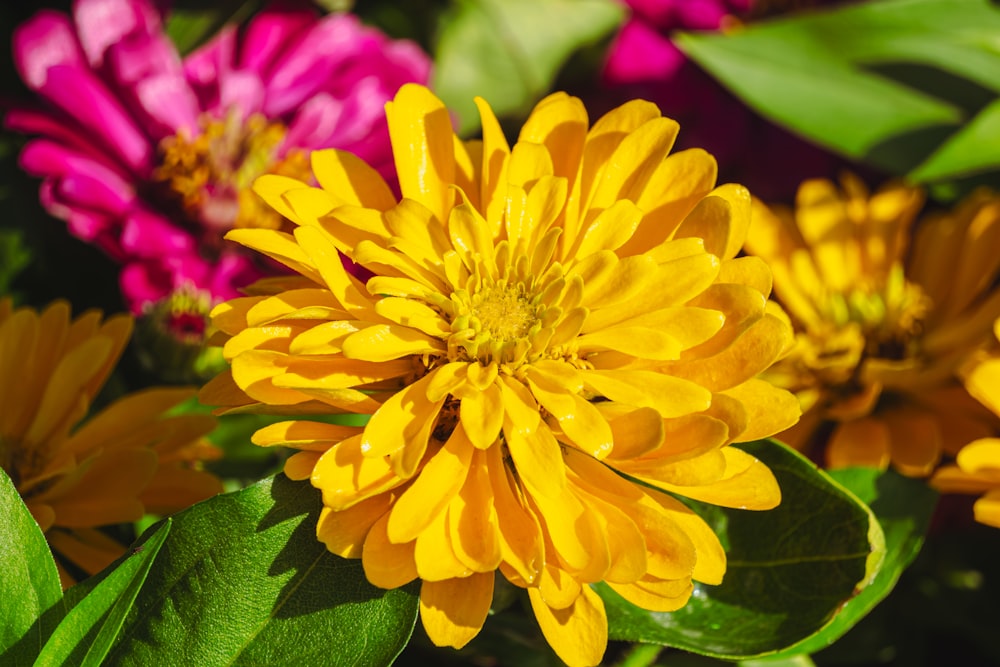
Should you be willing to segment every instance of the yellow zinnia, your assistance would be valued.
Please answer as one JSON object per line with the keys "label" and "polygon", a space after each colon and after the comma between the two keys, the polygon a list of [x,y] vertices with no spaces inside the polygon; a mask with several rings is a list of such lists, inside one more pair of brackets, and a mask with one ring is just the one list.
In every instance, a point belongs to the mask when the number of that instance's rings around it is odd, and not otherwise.
{"label": "yellow zinnia", "polygon": [[[985,494],[975,502],[973,509],[976,520],[989,525],[1000,528],[1000,437],[978,439],[963,447],[958,453],[954,465],[944,466],[937,471],[932,479],[932,484],[943,492],[954,493]],[[963,374],[968,392],[1000,418],[1000,352],[995,348],[974,356],[969,365],[971,370]],[[1000,341],[1000,318],[994,324],[995,337]]]}
{"label": "yellow zinnia", "polygon": [[796,327],[796,344],[792,352],[767,373],[767,378],[797,394],[804,410],[801,422],[779,437],[802,449],[824,446],[829,467],[860,465],[885,467],[891,463],[903,474],[922,476],[930,474],[944,453],[954,454],[965,442],[994,433],[999,422],[964,390],[957,375],[968,354],[989,342],[991,322],[1000,314],[1000,290],[995,289],[1000,269],[1000,198],[985,191],[976,192],[952,211],[928,215],[919,221],[910,247],[911,227],[924,201],[920,190],[901,184],[888,184],[871,196],[857,178],[846,176],[841,190],[826,180],[805,181],[799,189],[795,210],[768,208],[755,201],[754,220],[745,248],[768,262],[774,273],[774,291]]}
{"label": "yellow zinnia", "polygon": [[[670,493],[731,507],[765,509],[779,503],[779,490],[768,468],[729,443],[765,437],[793,423],[799,412],[793,396],[754,378],[790,344],[791,329],[766,310],[771,272],[757,258],[736,258],[749,224],[750,197],[740,185],[715,186],[716,162],[701,149],[668,154],[679,127],[650,103],[634,100],[590,125],[581,101],[559,92],[538,103],[511,149],[487,103],[477,100],[484,126],[482,141],[459,141],[443,104],[423,86],[406,85],[386,108],[402,195],[399,202],[376,172],[348,152],[318,151],[311,156],[318,188],[281,176],[262,177],[255,186],[264,199],[298,226],[292,235],[275,230],[235,230],[228,237],[286,264],[299,276],[260,281],[248,296],[220,305],[212,312],[232,368],[205,387],[203,401],[230,408],[302,415],[341,412],[371,414],[366,426],[356,428],[304,420],[279,423],[256,432],[254,443],[298,448],[284,469],[292,479],[308,479],[323,492],[318,536],[334,554],[362,560],[367,579],[386,589],[420,579],[421,622],[435,644],[461,647],[479,632],[490,607],[496,571],[526,590],[542,631],[559,656],[569,664],[596,664],[603,654],[608,634],[603,602],[587,584],[602,581],[634,604],[654,611],[676,610],[687,602],[694,580],[717,585],[725,570],[725,553],[709,527]],[[364,284],[344,270],[339,252],[376,274]]]}
{"label": "yellow zinnia", "polygon": [[92,310],[72,320],[68,304],[58,300],[40,313],[28,308],[13,309],[10,299],[0,299],[0,465],[10,478],[42,530],[55,554],[64,586],[73,582],[71,570],[93,575],[124,553],[125,547],[98,529],[102,526],[139,520],[147,512],[162,514],[173,512],[221,491],[220,480],[198,468],[200,459],[216,457],[218,451],[201,437],[214,428],[215,418],[205,415],[165,416],[166,411],[194,394],[192,389],[150,389],[119,399],[80,425],[115,365],[133,329],[132,317],[121,315],[103,321],[100,313]]}

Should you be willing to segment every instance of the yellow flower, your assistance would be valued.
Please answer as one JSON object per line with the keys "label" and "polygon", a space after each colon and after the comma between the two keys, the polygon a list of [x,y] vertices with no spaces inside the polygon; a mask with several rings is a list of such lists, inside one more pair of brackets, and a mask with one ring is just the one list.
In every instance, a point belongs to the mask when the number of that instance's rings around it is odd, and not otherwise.
{"label": "yellow flower", "polygon": [[991,323],[1000,313],[1000,290],[994,289],[1000,269],[1000,198],[980,190],[950,212],[925,216],[916,226],[912,247],[908,247],[912,224],[924,201],[920,190],[900,184],[888,184],[871,196],[855,177],[844,177],[841,190],[825,179],[808,181],[800,186],[794,211],[755,204],[753,224],[745,248],[768,262],[774,274],[774,291],[796,328],[796,344],[790,354],[769,370],[765,377],[797,394],[803,409],[802,421],[779,437],[801,449],[824,446],[828,467],[893,465],[905,475],[930,475],[943,453],[954,454],[965,442],[994,433],[999,422],[964,390],[957,375],[968,354],[989,341]]}
{"label": "yellow flower", "polygon": [[[954,465],[944,466],[937,471],[932,479],[932,484],[943,492],[954,493],[985,494],[974,503],[974,514],[977,521],[1000,528],[1000,437],[977,439],[962,448],[958,453]],[[1000,351],[994,348],[974,356],[970,365],[971,369],[964,374],[965,385],[970,394],[991,410],[995,415],[1000,416]],[[994,324],[994,335],[1000,340],[1000,318]]]}
{"label": "yellow flower", "polygon": [[[234,230],[227,236],[284,263],[300,275],[260,281],[249,296],[216,307],[213,322],[228,337],[223,350],[232,368],[204,388],[202,401],[235,409],[299,415],[346,412],[372,415],[363,429],[302,420],[279,423],[256,432],[254,443],[298,448],[284,469],[292,479],[310,479],[324,497],[317,537],[339,556],[360,559],[372,584],[391,589],[419,578],[421,621],[435,644],[461,647],[478,633],[489,610],[496,571],[526,590],[542,631],[559,656],[569,664],[597,664],[606,646],[607,624],[602,601],[587,584],[601,581],[641,608],[668,612],[686,604],[694,580],[717,585],[725,571],[725,554],[709,527],[668,492],[722,505],[764,510],[779,503],[779,490],[765,465],[728,444],[766,436],[790,425],[799,415],[794,397],[755,378],[790,342],[791,330],[766,310],[771,274],[758,258],[736,258],[749,222],[750,197],[741,185],[714,186],[717,165],[706,152],[694,149],[667,156],[679,127],[648,102],[634,100],[590,126],[581,101],[560,92],[540,101],[511,149],[487,103],[477,99],[484,126],[483,141],[461,142],[453,133],[447,108],[425,88],[407,84],[386,108],[403,199],[398,201],[377,173],[348,152],[318,151],[311,156],[318,188],[279,175],[260,178],[255,187],[265,200],[298,225],[292,236],[277,230]],[[345,270],[338,251],[376,275],[363,284]]]}
{"label": "yellow flower", "polygon": [[54,550],[64,585],[72,584],[72,570],[93,575],[124,553],[124,546],[97,528],[140,519],[147,512],[164,514],[175,511],[221,491],[221,484],[215,477],[198,469],[198,461],[216,456],[218,451],[201,438],[215,426],[213,416],[165,416],[166,411],[195,393],[189,389],[150,389],[122,398],[80,424],[117,361],[134,326],[130,316],[115,316],[103,321],[100,313],[92,310],[71,321],[69,305],[58,300],[40,313],[28,308],[13,309],[10,299],[0,299],[0,465],[11,479]]}

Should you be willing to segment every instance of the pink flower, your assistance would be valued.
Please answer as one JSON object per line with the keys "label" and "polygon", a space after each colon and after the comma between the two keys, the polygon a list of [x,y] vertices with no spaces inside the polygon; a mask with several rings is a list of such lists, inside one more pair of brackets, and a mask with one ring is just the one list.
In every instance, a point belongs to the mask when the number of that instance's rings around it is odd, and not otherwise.
{"label": "pink flower", "polygon": [[161,13],[151,0],[75,0],[71,16],[44,9],[16,29],[13,39],[14,59],[21,78],[39,97],[35,106],[15,108],[4,118],[7,128],[38,136],[28,141],[20,157],[22,168],[41,179],[40,198],[48,212],[65,220],[72,234],[96,245],[122,265],[121,286],[129,306],[138,313],[182,287],[206,291],[216,301],[235,297],[238,289],[272,270],[222,241],[223,232],[236,226],[281,227],[285,222],[259,202],[248,186],[261,174],[309,175],[309,150],[334,147],[354,152],[392,181],[394,177],[383,106],[404,82],[427,83],[431,63],[425,54],[412,42],[391,40],[347,13],[319,16],[309,9],[272,5],[254,17],[242,30],[229,25],[199,50],[182,59],[163,31]]}
{"label": "pink flower", "polygon": [[[624,100],[639,97],[652,101],[682,126],[677,148],[702,147],[718,160],[721,181],[736,181],[746,185],[757,195],[766,199],[784,199],[792,197],[800,181],[809,177],[830,177],[844,164],[827,152],[792,135],[756,115],[687,57],[674,43],[670,33],[677,30],[700,31],[722,30],[753,13],[767,10],[756,0],[624,0],[631,13],[610,47],[603,70],[601,90],[594,96],[595,113],[616,106]],[[823,0],[813,0],[810,4],[822,4]]]}

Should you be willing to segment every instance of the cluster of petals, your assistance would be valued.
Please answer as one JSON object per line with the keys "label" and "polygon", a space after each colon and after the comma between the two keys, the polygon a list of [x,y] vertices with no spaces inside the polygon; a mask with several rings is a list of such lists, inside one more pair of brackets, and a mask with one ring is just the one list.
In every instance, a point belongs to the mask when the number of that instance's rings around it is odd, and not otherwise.
{"label": "cluster of petals", "polygon": [[133,325],[131,316],[119,315],[104,319],[99,311],[90,311],[72,319],[68,304],[58,300],[40,312],[26,307],[14,309],[9,298],[0,300],[0,465],[11,480],[44,533],[57,559],[64,585],[71,583],[75,574],[95,574],[122,554],[125,547],[98,529],[102,526],[137,521],[147,513],[168,514],[222,491],[220,480],[200,468],[200,461],[217,457],[220,452],[203,437],[214,428],[216,419],[207,415],[168,415],[171,408],[193,396],[193,388],[152,388],[126,396],[88,417],[89,410],[127,344]]}
{"label": "cluster of petals", "polygon": [[[599,581],[646,610],[669,611],[685,605],[695,581],[717,585],[725,572],[725,554],[712,530],[674,495],[732,507],[767,509],[779,503],[780,492],[767,466],[731,445],[781,431],[799,417],[795,397],[756,378],[791,344],[791,329],[769,311],[770,271],[759,258],[737,257],[750,217],[750,194],[740,185],[715,186],[716,164],[708,153],[696,149],[669,154],[679,126],[647,101],[634,100],[591,124],[581,101],[560,92],[539,102],[511,148],[489,106],[479,98],[483,140],[459,141],[443,103],[422,86],[406,85],[386,108],[402,197],[398,199],[374,169],[346,151],[317,151],[311,156],[318,187],[280,176],[261,177],[254,188],[297,226],[294,230],[234,230],[226,236],[289,266],[295,276],[266,279],[251,287],[249,296],[218,305],[212,315],[231,369],[206,385],[200,399],[225,411],[261,411],[299,416],[256,432],[255,444],[300,449],[286,461],[285,473],[320,488],[324,504],[316,534],[334,554],[361,559],[369,581],[390,589],[420,578],[421,622],[436,645],[462,646],[479,632],[490,607],[496,572],[527,592],[542,631],[559,656],[569,664],[596,664],[604,652],[608,631],[603,602],[589,585]],[[343,426],[307,419],[332,413],[371,415],[365,426]],[[364,283],[343,269],[340,252],[375,274]]]}
{"label": "cluster of petals", "polygon": [[[152,0],[74,0],[71,16],[45,8],[16,29],[13,39],[15,65],[26,86],[37,95],[36,104],[13,109],[4,117],[7,128],[38,137],[28,141],[19,159],[25,171],[42,179],[40,198],[48,212],[65,220],[72,234],[101,248],[123,266],[120,283],[134,313],[184,284],[207,292],[218,300],[234,296],[265,270],[245,255],[222,248],[221,233],[235,225],[240,212],[252,221],[257,203],[249,187],[256,175],[293,168],[308,150],[333,146],[354,151],[389,173],[392,161],[381,107],[404,81],[426,82],[430,61],[413,43],[390,40],[346,13],[320,17],[311,9],[273,5],[256,14],[240,35],[236,26],[227,26],[201,48],[182,59],[164,31],[160,9]],[[168,151],[170,141],[188,151]]]}
{"label": "cluster of petals", "polygon": [[1000,258],[994,250],[1000,242],[1000,198],[987,191],[976,191],[952,210],[920,215],[924,195],[918,189],[899,183],[886,184],[872,195],[856,177],[846,175],[840,188],[826,180],[809,180],[800,186],[795,208],[757,206],[746,249],[767,261],[774,273],[774,292],[796,328],[796,347],[766,374],[770,380],[797,393],[804,411],[800,422],[780,437],[798,448],[824,447],[828,466],[893,466],[906,475],[930,475],[944,454],[953,455],[967,442],[995,434],[1000,423],[962,384],[961,376],[971,353],[991,343],[993,322],[1000,314]]}
{"label": "cluster of petals", "polygon": [[[938,469],[931,481],[934,486],[944,492],[983,495],[975,501],[973,509],[976,520],[985,524],[1000,528],[1000,429],[991,437],[983,437],[969,443],[958,452],[955,462]],[[995,346],[978,351],[972,357],[966,371],[962,375],[967,391],[1000,418],[1000,347]],[[994,323],[994,333],[1000,345],[1000,318]]]}

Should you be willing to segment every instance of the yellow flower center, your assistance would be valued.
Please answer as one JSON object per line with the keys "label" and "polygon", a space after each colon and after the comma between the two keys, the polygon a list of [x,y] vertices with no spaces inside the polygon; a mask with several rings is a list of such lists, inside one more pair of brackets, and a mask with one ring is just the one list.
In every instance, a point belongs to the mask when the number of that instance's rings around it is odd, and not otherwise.
{"label": "yellow flower center", "polygon": [[485,285],[471,294],[462,289],[452,294],[451,299],[456,316],[452,321],[452,334],[449,338],[449,357],[454,360],[477,359],[487,365],[493,362],[517,366],[525,362],[531,352],[541,352],[537,344],[541,342],[537,336],[542,327],[542,315],[546,309],[538,297],[531,295],[522,283],[509,285],[502,282],[494,285]]}
{"label": "yellow flower center", "polygon": [[919,285],[906,280],[902,266],[897,263],[888,273],[884,285],[860,285],[846,292],[831,292],[817,305],[821,315],[818,325],[798,336],[799,346],[794,359],[799,369],[797,381],[785,384],[798,391],[822,389],[826,394],[827,411],[838,418],[857,418],[869,414],[875,409],[883,390],[879,382],[865,379],[864,368],[866,362],[874,360],[896,363],[917,362],[922,354],[921,337],[931,302]]}
{"label": "yellow flower center", "polygon": [[250,188],[255,179],[264,174],[277,174],[308,180],[310,172],[307,154],[295,148],[282,156],[280,150],[287,131],[282,123],[268,120],[260,114],[254,114],[244,120],[235,109],[221,119],[204,115],[200,120],[201,132],[193,139],[183,131],[172,137],[165,138],[160,145],[161,163],[153,175],[156,180],[164,183],[178,199],[188,217],[216,232],[236,227],[254,227],[278,229],[284,225],[282,216],[262,202]]}

